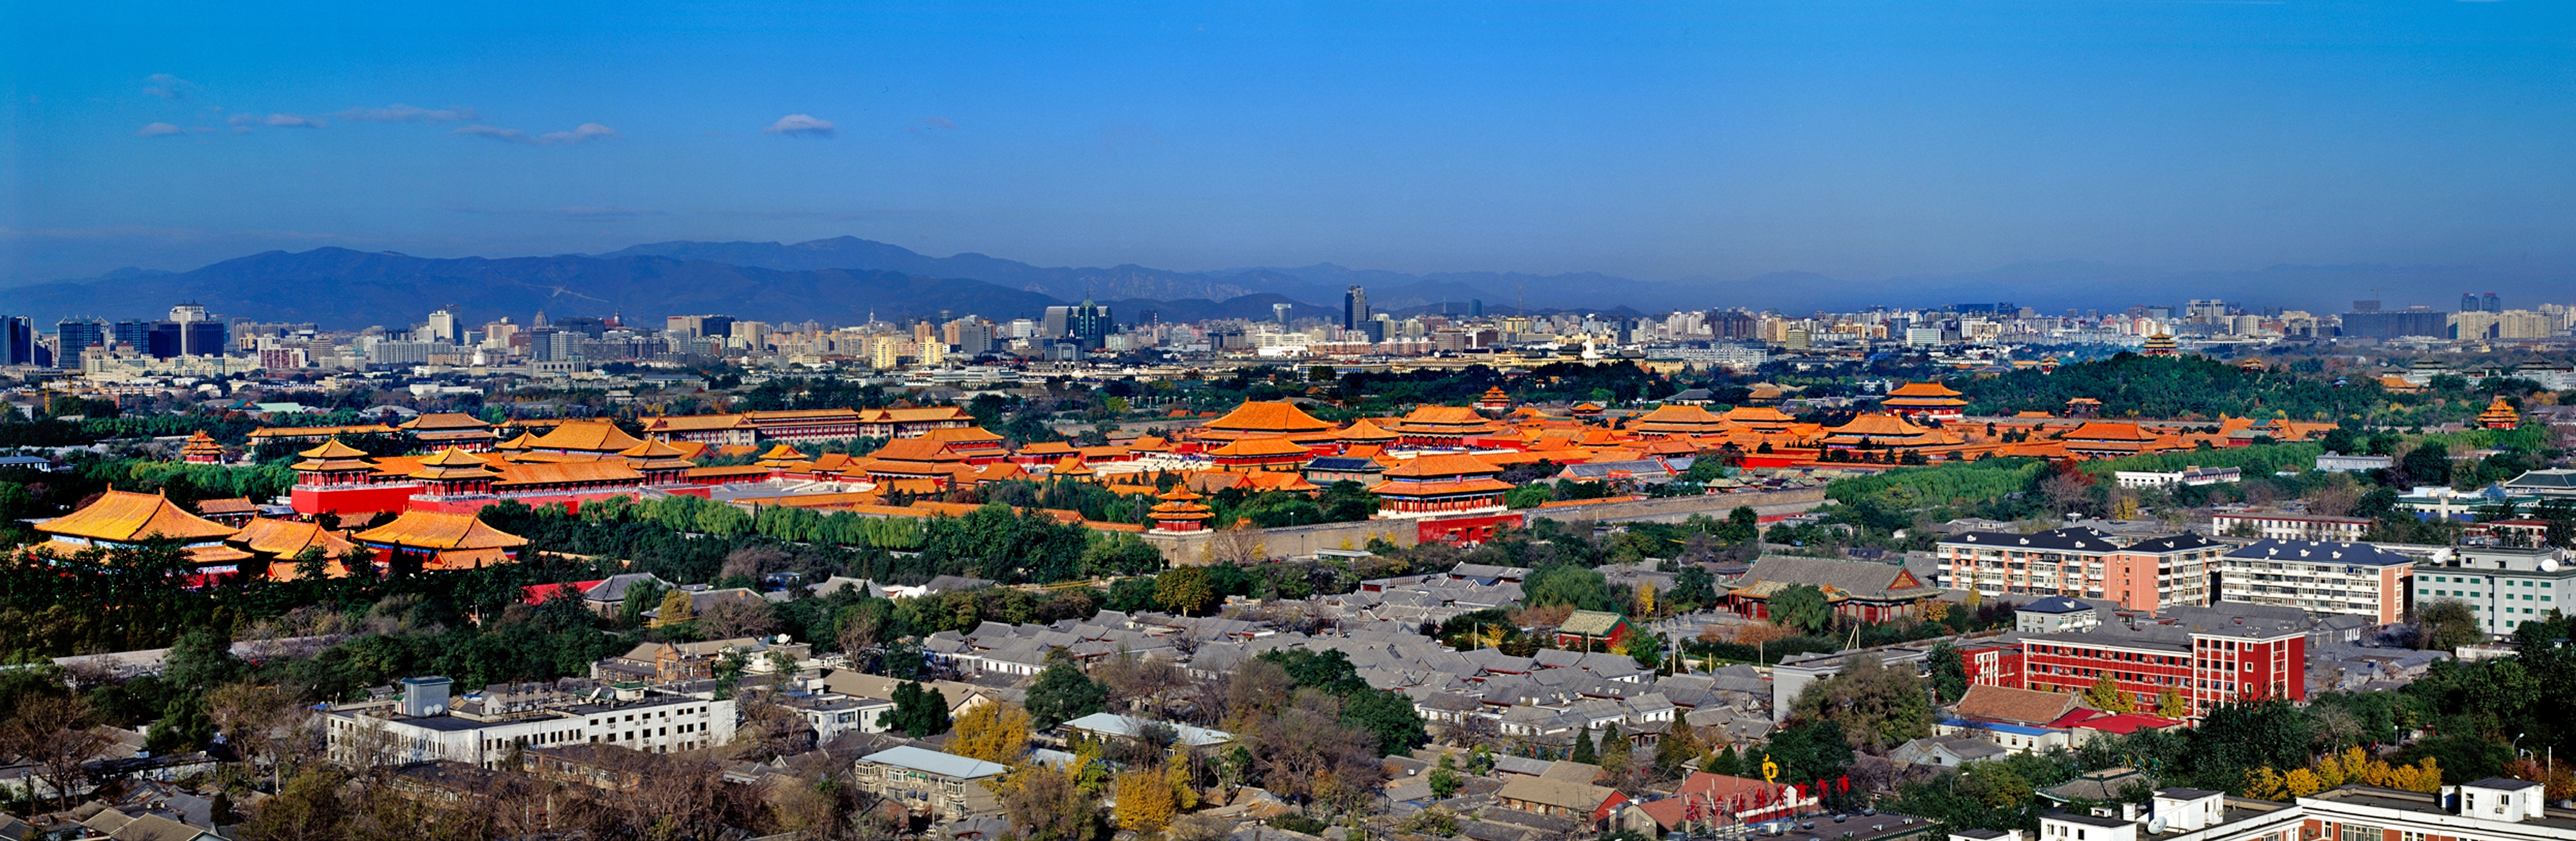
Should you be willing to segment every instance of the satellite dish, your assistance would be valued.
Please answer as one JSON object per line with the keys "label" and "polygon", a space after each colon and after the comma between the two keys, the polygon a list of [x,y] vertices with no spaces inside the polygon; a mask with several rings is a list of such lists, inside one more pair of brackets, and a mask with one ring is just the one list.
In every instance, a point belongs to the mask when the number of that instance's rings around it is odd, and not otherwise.
{"label": "satellite dish", "polygon": [[2558,570],[2560,566],[2559,560],[2553,558],[2543,558],[2538,563],[2539,570],[2543,572],[2554,572]]}
{"label": "satellite dish", "polygon": [[2167,828],[2167,822],[2165,816],[2157,815],[2151,817],[2146,825],[2149,834],[2161,834],[2165,832]]}

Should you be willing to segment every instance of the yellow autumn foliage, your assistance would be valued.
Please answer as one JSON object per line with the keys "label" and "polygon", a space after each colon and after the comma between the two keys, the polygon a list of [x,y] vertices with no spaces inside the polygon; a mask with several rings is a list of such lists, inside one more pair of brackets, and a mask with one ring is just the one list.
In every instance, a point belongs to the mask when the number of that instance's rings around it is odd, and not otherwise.
{"label": "yellow autumn foliage", "polygon": [[977,705],[955,721],[947,753],[1008,765],[1017,760],[1025,750],[1030,731],[1030,716],[1020,706],[1002,703]]}
{"label": "yellow autumn foliage", "polygon": [[1177,811],[1172,787],[1160,769],[1141,769],[1119,773],[1116,783],[1114,817],[1120,827],[1141,832],[1156,831],[1167,825]]}
{"label": "yellow autumn foliage", "polygon": [[2247,796],[2268,800],[2285,801],[2314,794],[2348,784],[2363,784],[2410,791],[2433,792],[2440,788],[2442,779],[2436,759],[2429,757],[2414,765],[2394,765],[2371,756],[2362,747],[2352,747],[2342,753],[2325,757],[2308,767],[2283,772],[2267,767],[2247,771],[2245,790]]}

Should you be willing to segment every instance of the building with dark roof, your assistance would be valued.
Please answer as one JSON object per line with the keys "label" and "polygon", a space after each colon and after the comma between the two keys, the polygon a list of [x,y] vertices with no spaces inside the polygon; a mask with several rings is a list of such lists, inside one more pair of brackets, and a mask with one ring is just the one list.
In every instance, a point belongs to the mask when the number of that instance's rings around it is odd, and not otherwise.
{"label": "building with dark roof", "polygon": [[1941,589],[1923,583],[1901,565],[1830,559],[1778,556],[1762,558],[1722,596],[1722,604],[1737,614],[1756,619],[1769,619],[1768,600],[1784,588],[1803,585],[1818,588],[1837,614],[1866,622],[1877,622],[1920,614],[1925,605],[1940,597]]}
{"label": "building with dark roof", "polygon": [[2229,552],[2216,565],[2221,598],[2227,601],[2295,607],[2311,613],[2356,615],[2371,618],[2376,625],[2400,621],[2408,606],[2407,591],[2417,559],[2365,543],[2332,543],[2316,541],[2264,539]]}
{"label": "building with dark roof", "polygon": [[2211,564],[2229,547],[2196,533],[2131,540],[2088,528],[2063,528],[2031,534],[1970,532],[1941,539],[1936,550],[1943,579],[1952,589],[1974,590],[1988,596],[2049,595],[2112,601],[2127,609],[2153,611],[2169,605],[2201,605],[2210,602],[2208,576]]}

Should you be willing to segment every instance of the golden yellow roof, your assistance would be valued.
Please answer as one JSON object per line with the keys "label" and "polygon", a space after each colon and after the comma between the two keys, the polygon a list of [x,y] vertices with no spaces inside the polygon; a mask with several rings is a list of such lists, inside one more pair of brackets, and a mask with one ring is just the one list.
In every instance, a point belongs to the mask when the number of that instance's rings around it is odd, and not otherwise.
{"label": "golden yellow roof", "polygon": [[220,452],[222,448],[202,429],[193,434],[182,448],[182,453],[196,453],[209,451]]}
{"label": "golden yellow roof", "polygon": [[236,529],[199,517],[159,495],[108,490],[95,502],[77,511],[36,525],[34,529],[48,534],[115,543],[132,543],[154,538],[191,540],[226,537],[237,533]]}
{"label": "golden yellow roof", "polygon": [[1405,478],[1480,475],[1498,474],[1504,472],[1502,468],[1477,457],[1459,454],[1432,454],[1418,457],[1386,470],[1382,475],[1386,477]]}
{"label": "golden yellow roof", "polygon": [[804,454],[788,444],[778,443],[759,457],[764,460],[773,459],[801,459],[805,458]]}
{"label": "golden yellow roof", "polygon": [[1306,455],[1310,452],[1307,447],[1283,438],[1266,436],[1241,438],[1209,452],[1212,457],[1266,457],[1271,456]]}
{"label": "golden yellow roof", "polygon": [[467,413],[424,413],[401,424],[401,428],[416,431],[459,430],[470,430],[487,429],[492,425]]}
{"label": "golden yellow roof", "polygon": [[309,547],[318,547],[327,556],[334,558],[355,548],[342,533],[324,529],[317,523],[256,517],[248,523],[228,541],[251,551],[282,559],[293,559]]}
{"label": "golden yellow roof", "polygon": [[665,442],[658,440],[647,440],[633,447],[621,451],[617,454],[632,459],[670,459],[682,457],[685,453]]}
{"label": "golden yellow roof", "polygon": [[1322,432],[1331,429],[1330,424],[1313,417],[1288,401],[1248,401],[1222,417],[1208,422],[1202,429],[1206,431],[1238,436],[1245,434],[1262,433],[1276,434]]}
{"label": "golden yellow roof", "polygon": [[300,456],[310,459],[332,459],[365,458],[368,454],[344,443],[335,436],[321,445],[299,452]]}
{"label": "golden yellow roof", "polygon": [[1367,419],[1363,418],[1355,422],[1349,427],[1341,431],[1340,438],[1345,441],[1396,441],[1400,436],[1386,430]]}
{"label": "golden yellow roof", "polygon": [[617,452],[636,446],[642,442],[608,421],[576,421],[562,424],[530,443],[531,448],[601,452]]}
{"label": "golden yellow roof", "polygon": [[524,432],[507,441],[495,445],[498,450],[524,450],[530,448],[537,439],[532,432]]}
{"label": "golden yellow roof", "polygon": [[1844,437],[1900,438],[1909,439],[1922,437],[1931,431],[1893,415],[1881,414],[1862,414],[1843,425],[1826,429],[1830,435]]}
{"label": "golden yellow roof", "polygon": [[1093,475],[1098,472],[1076,457],[1069,455],[1060,460],[1052,469],[1050,475],[1057,476],[1070,476]]}
{"label": "golden yellow roof", "polygon": [[1935,381],[1928,382],[1909,382],[1886,393],[1890,397],[1956,397],[1962,393]]}
{"label": "golden yellow roof", "polygon": [[355,539],[364,543],[390,545],[410,549],[504,549],[526,545],[527,540],[491,527],[472,515],[408,509],[390,523],[354,535]]}

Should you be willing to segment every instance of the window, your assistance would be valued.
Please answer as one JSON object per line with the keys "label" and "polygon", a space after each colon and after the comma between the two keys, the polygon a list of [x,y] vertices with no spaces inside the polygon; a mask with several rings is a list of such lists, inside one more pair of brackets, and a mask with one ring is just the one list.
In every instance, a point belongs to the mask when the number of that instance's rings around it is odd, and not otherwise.
{"label": "window", "polygon": [[2340,841],[2382,841],[2384,834],[2383,830],[2379,827],[2346,823],[2341,825]]}

